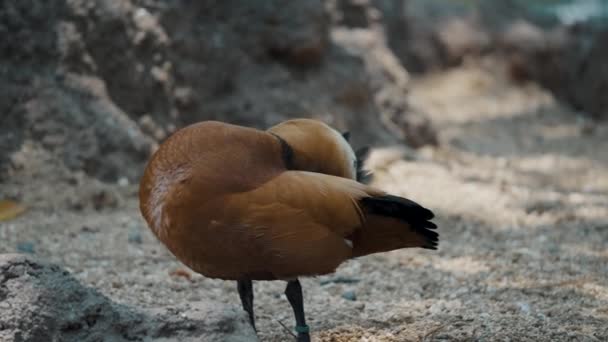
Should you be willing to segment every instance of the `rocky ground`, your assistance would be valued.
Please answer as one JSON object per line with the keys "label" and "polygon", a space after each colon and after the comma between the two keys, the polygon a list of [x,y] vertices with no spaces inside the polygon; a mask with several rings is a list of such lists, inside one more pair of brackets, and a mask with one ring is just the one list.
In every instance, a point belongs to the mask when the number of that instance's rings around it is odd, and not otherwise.
{"label": "rocky ground", "polygon": [[[549,93],[533,83],[515,84],[508,77],[502,62],[488,58],[412,80],[411,103],[429,113],[437,128],[442,147],[429,147],[416,151],[397,145],[375,149],[369,162],[376,174],[375,185],[417,200],[436,211],[441,234],[439,251],[403,250],[361,258],[343,265],[335,275],[303,280],[308,318],[317,341],[402,341],[457,340],[602,341],[608,339],[608,256],[605,249],[608,238],[608,124],[586,120],[555,101]],[[62,265],[79,281],[98,290],[118,307],[136,312],[167,307],[185,313],[188,305],[202,302],[220,303],[239,308],[234,283],[207,279],[184,268],[151,236],[137,210],[136,184],[109,185],[92,180],[81,174],[56,168],[36,146],[25,145],[16,157],[23,160],[28,183],[17,180],[2,187],[9,193],[19,196],[29,209],[15,220],[0,223],[0,253],[30,253],[32,258]],[[280,323],[292,326],[292,312],[282,294],[283,282],[259,282],[255,284],[255,304],[261,341],[283,341],[291,339]],[[170,338],[152,334],[144,335],[137,329],[136,337]],[[4,275],[3,286],[11,283],[11,277]]]}

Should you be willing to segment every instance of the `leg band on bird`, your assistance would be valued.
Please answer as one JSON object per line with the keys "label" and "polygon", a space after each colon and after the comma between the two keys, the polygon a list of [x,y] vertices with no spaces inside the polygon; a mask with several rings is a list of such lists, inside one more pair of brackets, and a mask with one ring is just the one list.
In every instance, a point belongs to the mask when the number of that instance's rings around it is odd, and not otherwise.
{"label": "leg band on bird", "polygon": [[298,325],[295,326],[295,331],[298,333],[309,333],[310,331],[310,329],[308,325],[302,325],[304,326]]}
{"label": "leg band on bird", "polygon": [[285,290],[285,294],[287,298],[293,309],[296,321],[296,325],[295,329],[298,334],[297,339],[298,342],[310,342],[309,328],[305,320],[302,291],[300,282],[296,279],[296,280],[289,281]]}

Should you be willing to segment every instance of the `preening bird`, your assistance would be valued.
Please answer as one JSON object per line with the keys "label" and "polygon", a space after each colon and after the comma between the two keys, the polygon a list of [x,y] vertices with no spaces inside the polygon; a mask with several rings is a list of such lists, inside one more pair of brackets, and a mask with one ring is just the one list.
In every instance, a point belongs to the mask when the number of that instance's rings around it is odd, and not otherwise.
{"label": "preening bird", "polygon": [[302,291],[298,277],[330,274],[344,261],[365,255],[408,247],[436,249],[438,241],[435,224],[429,221],[435,216],[431,211],[408,199],[392,195],[360,182],[365,174],[360,167],[361,154],[357,156],[344,136],[324,123],[306,118],[284,122],[265,131],[213,121],[201,122],[178,130],[162,144],[149,161],[140,184],[140,210],[153,233],[182,263],[206,277],[237,281],[237,288],[243,306],[255,330],[252,280],[287,280],[285,294],[294,311],[298,341],[310,341],[309,329],[305,320]]}

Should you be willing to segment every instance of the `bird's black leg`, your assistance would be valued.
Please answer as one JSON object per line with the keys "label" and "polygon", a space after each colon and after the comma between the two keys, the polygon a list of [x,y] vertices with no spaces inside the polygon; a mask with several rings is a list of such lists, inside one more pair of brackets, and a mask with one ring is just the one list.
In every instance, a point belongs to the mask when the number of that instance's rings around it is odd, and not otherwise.
{"label": "bird's black leg", "polygon": [[249,316],[250,322],[254,330],[254,331],[258,332],[255,326],[255,320],[253,306],[253,298],[254,298],[252,280],[238,280],[237,283],[238,292],[242,303],[243,309],[247,312]]}
{"label": "bird's black leg", "polygon": [[297,280],[289,281],[285,290],[285,294],[289,302],[293,309],[295,317],[296,323],[295,331],[298,333],[297,338],[297,342],[310,342],[309,328],[305,321],[305,317],[303,303],[303,298],[301,286],[299,280],[295,279]]}

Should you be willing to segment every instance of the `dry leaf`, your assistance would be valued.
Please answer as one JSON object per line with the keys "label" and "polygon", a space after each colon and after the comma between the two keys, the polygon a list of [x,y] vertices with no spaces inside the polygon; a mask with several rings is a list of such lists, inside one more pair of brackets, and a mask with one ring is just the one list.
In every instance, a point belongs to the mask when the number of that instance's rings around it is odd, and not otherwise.
{"label": "dry leaf", "polygon": [[14,201],[10,200],[0,200],[0,222],[10,220],[16,217],[25,211],[26,208],[22,205]]}

